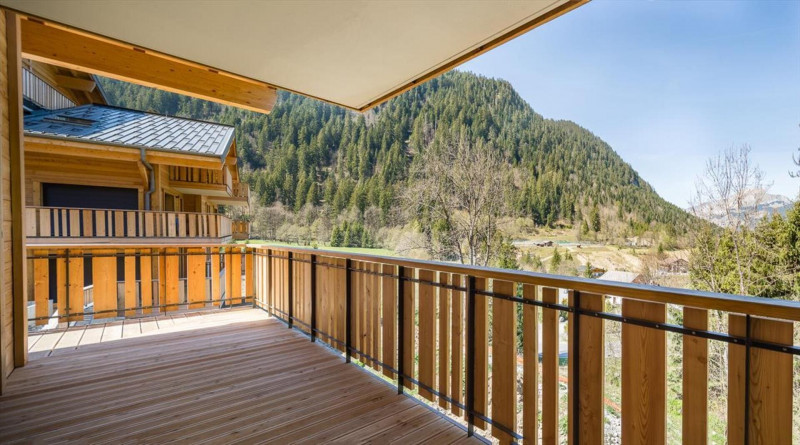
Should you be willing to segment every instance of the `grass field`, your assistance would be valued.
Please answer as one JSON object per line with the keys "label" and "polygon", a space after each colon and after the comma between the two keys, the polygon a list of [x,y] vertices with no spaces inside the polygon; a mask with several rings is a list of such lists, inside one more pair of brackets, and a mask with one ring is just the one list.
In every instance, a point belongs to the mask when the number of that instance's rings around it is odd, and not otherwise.
{"label": "grass field", "polygon": [[[394,250],[381,248],[362,248],[340,247],[333,247],[325,245],[321,245],[317,248],[321,250],[325,250],[349,253],[365,254],[397,257],[399,256]],[[283,246],[298,247],[311,248],[311,246],[296,244],[298,243],[288,243],[276,241],[264,240],[248,240],[242,242],[248,244],[256,244],[274,246]]]}

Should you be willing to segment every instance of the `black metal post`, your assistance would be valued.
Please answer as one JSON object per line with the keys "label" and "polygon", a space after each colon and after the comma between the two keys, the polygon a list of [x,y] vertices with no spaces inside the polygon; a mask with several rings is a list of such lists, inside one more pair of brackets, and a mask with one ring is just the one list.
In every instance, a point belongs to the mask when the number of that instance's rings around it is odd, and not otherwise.
{"label": "black metal post", "polygon": [[404,266],[398,266],[397,271],[398,280],[397,285],[397,351],[398,389],[397,387],[398,394],[403,394],[404,390],[404,369],[403,365],[404,345],[404,306],[403,302],[404,286]]}
{"label": "black metal post", "polygon": [[316,320],[317,322],[316,281],[316,255],[310,255],[310,286],[311,314],[310,331],[311,342],[315,342],[317,337],[317,327]]}
{"label": "black metal post", "polygon": [[474,408],[475,400],[474,388],[475,384],[474,380],[475,362],[475,311],[476,307],[475,276],[467,276],[467,328],[466,351],[466,385],[465,389],[466,397],[466,404],[468,428],[468,436],[474,436],[474,424],[475,412]]}
{"label": "black metal post", "polygon": [[346,334],[345,343],[346,363],[350,363],[351,359],[351,269],[351,261],[348,257],[345,261],[345,326]]}
{"label": "black metal post", "polygon": [[573,299],[574,309],[572,322],[574,323],[573,329],[572,358],[572,364],[573,366],[571,378],[569,383],[572,388],[572,430],[573,438],[572,443],[579,443],[580,427],[579,417],[581,412],[580,407],[579,382],[580,373],[579,369],[580,345],[579,339],[580,337],[580,310],[581,306],[580,291],[575,290],[573,293]]}
{"label": "black metal post", "polygon": [[288,252],[287,259],[288,263],[287,282],[287,290],[288,302],[287,319],[288,327],[290,330],[293,326],[293,281],[292,258],[292,252]]}
{"label": "black metal post", "polygon": [[750,403],[750,377],[751,355],[752,338],[751,337],[751,317],[748,313],[746,316],[746,338],[745,347],[746,351],[745,364],[745,374],[744,417],[744,443],[745,445],[749,444],[749,427],[750,409],[749,411]]}

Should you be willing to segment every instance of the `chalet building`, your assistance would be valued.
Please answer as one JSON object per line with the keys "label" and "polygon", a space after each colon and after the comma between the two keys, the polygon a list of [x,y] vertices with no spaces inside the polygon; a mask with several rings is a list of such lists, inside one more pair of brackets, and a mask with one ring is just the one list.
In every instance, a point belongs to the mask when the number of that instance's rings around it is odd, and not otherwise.
{"label": "chalet building", "polygon": [[[0,378],[0,443],[100,442],[105,443],[500,443],[663,444],[676,437],[686,443],[705,443],[721,424],[728,443],[795,443],[796,369],[795,323],[800,321],[800,303],[612,281],[297,247],[226,243],[231,233],[217,206],[244,204],[247,195],[236,170],[236,145],[232,127],[109,107],[93,74],[269,114],[280,88],[363,113],[465,62],[586,4],[588,0],[476,1],[454,7],[453,2],[353,1],[300,2],[0,0]],[[728,376],[724,418],[711,418],[709,378],[713,354],[723,354]],[[618,388],[606,390],[608,365],[619,375]],[[683,348],[667,348],[667,332],[683,338]],[[680,394],[680,419],[675,417],[669,394]],[[608,334],[619,335],[618,350],[607,353]],[[683,363],[680,374],[667,373],[674,362]],[[609,308],[608,299],[616,298],[621,307]]]}
{"label": "chalet building", "polygon": [[232,235],[232,222],[217,212],[221,205],[247,206],[248,188],[239,181],[234,128],[230,126],[109,106],[94,76],[26,60],[23,79],[26,200],[29,244],[50,243],[57,237],[60,243],[113,242],[140,242],[143,238],[158,243],[228,242]]}
{"label": "chalet building", "polygon": [[664,273],[675,274],[689,274],[689,263],[687,259],[681,258],[677,258],[663,262],[660,267],[660,271]]}

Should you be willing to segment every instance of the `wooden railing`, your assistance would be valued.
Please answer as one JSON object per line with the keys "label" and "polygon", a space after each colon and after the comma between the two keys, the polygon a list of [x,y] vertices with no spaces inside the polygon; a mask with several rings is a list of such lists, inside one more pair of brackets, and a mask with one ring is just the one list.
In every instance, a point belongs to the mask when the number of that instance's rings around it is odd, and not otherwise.
{"label": "wooden railing", "polygon": [[[141,316],[185,309],[241,304],[252,300],[253,291],[252,256],[244,253],[248,251],[243,245],[208,246],[185,248],[115,245],[102,248],[85,246],[57,249],[28,246],[28,270],[32,277],[28,298],[35,306],[35,316],[29,319],[32,326],[46,325],[51,321],[74,322],[105,318]],[[56,301],[48,306],[48,300]]]}
{"label": "wooden railing", "polygon": [[250,223],[246,221],[232,221],[232,239],[237,240],[245,240],[249,238],[250,227]]}
{"label": "wooden railing", "polygon": [[28,207],[26,211],[27,237],[29,244],[64,243],[85,242],[90,239],[96,242],[152,242],[155,238],[170,242],[189,242],[199,240],[219,240],[225,242],[231,238],[231,220],[222,214],[128,210],[116,210],[40,207]]}
{"label": "wooden railing", "polygon": [[[479,429],[503,442],[596,444],[620,439],[623,444],[706,443],[709,439],[709,401],[712,396],[726,404],[727,443],[793,443],[800,420],[792,401],[798,397],[792,359],[800,354],[794,340],[793,321],[800,321],[800,303],[486,268],[296,248],[254,247],[255,304],[300,330],[338,350],[397,383],[399,392],[408,392],[450,414],[462,418],[470,435]],[[727,394],[709,394],[709,360],[712,353],[722,355],[727,371]],[[680,381],[667,390],[667,333],[675,333],[682,344],[675,361],[681,364]],[[681,423],[676,432],[667,432],[668,399],[681,405]],[[608,416],[618,416],[620,438],[609,439],[604,432]],[[560,350],[561,325],[566,324],[567,351]],[[612,367],[619,370],[613,386],[605,376]],[[723,326],[709,325],[710,315],[724,320]],[[566,401],[560,397],[559,384],[567,385]],[[608,400],[607,393],[619,393],[620,403]],[[566,367],[560,365],[559,357],[564,351],[568,357]],[[612,340],[611,327],[617,327],[618,340]],[[709,351],[710,342],[720,347]]]}
{"label": "wooden railing", "polygon": [[249,189],[246,183],[237,182],[233,184],[232,191],[232,196],[236,198],[241,198],[245,199],[245,200],[249,198]]}
{"label": "wooden railing", "polygon": [[169,180],[172,182],[187,182],[203,184],[222,185],[226,185],[225,176],[222,170],[214,170],[202,168],[190,167],[170,166],[168,173]]}
{"label": "wooden railing", "polygon": [[[793,323],[800,320],[800,303],[443,263],[288,247],[229,245],[182,249],[145,246],[55,249],[29,248],[29,270],[33,277],[30,297],[37,307],[33,324],[56,320],[149,315],[155,312],[251,302],[295,328],[341,352],[346,362],[354,361],[396,383],[398,391],[417,398],[462,421],[467,434],[491,435],[503,443],[598,443],[620,441],[624,444],[702,443],[711,442],[789,444],[798,439],[798,376],[792,364],[800,354]],[[710,438],[709,402],[724,403],[723,436]],[[709,364],[716,355],[725,371],[725,391],[709,390]],[[86,309],[84,268],[91,257],[92,305]],[[667,429],[668,407],[678,403],[679,425]],[[607,420],[617,418],[619,438],[606,437]],[[667,382],[668,366],[680,367]],[[668,349],[668,335],[681,346]]]}

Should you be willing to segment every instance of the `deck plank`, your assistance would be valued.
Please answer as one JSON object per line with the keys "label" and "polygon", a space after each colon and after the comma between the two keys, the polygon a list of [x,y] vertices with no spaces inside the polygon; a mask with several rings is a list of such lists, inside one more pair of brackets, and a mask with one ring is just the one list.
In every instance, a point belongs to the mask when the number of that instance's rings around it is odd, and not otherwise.
{"label": "deck plank", "polygon": [[9,379],[7,390],[0,399],[0,443],[23,442],[160,443],[175,441],[187,443],[312,443],[336,441],[385,443],[406,436],[416,442],[438,438],[447,442],[466,438],[466,434],[449,422],[359,367],[345,364],[339,353],[311,341],[255,308],[204,311],[93,324],[31,335],[32,359],[26,367],[16,370]]}

